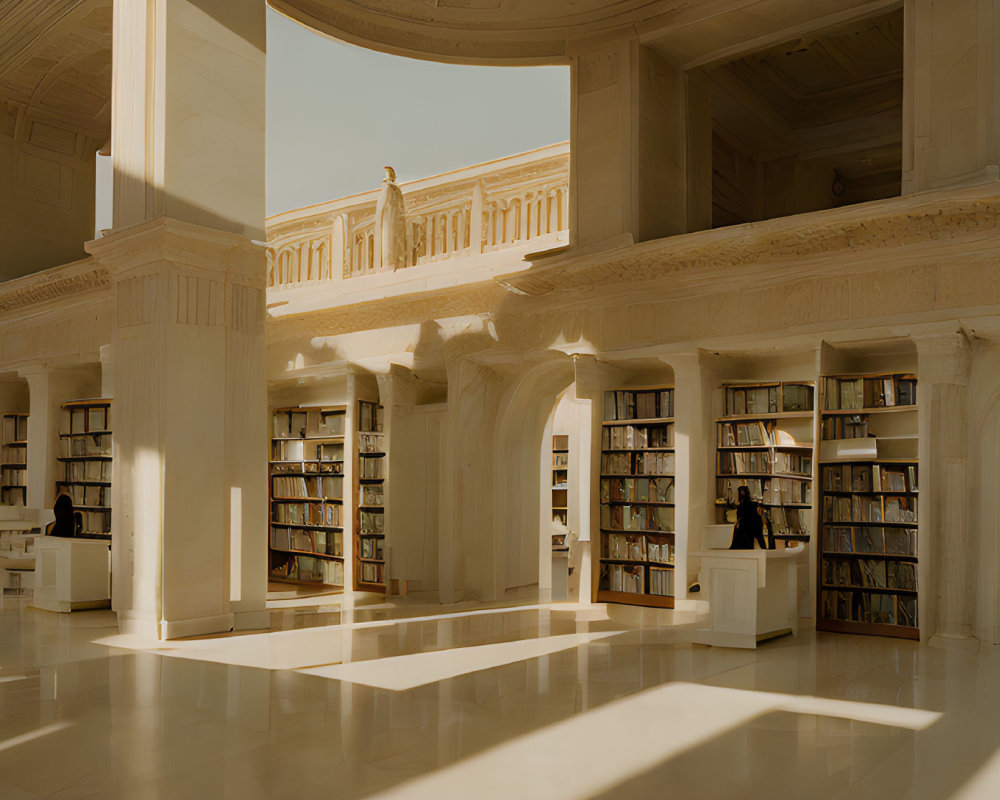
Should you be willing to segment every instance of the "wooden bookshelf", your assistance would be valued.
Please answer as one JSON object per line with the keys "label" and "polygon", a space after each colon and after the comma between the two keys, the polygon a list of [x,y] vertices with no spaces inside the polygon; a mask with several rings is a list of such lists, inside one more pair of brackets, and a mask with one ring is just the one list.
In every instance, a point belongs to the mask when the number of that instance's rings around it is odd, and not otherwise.
{"label": "wooden bookshelf", "polygon": [[551,507],[553,520],[567,526],[568,516],[568,475],[569,453],[569,436],[564,434],[557,434],[552,436],[551,493]]}
{"label": "wooden bookshelf", "polygon": [[723,416],[716,419],[716,523],[735,523],[738,488],[747,485],[752,499],[764,508],[776,540],[787,543],[809,540],[812,511],[813,484],[815,387],[811,381],[770,382],[723,385]]}
{"label": "wooden bookshelf", "polygon": [[28,414],[8,413],[0,416],[0,505],[21,506],[26,505],[27,450],[27,428]]}
{"label": "wooden bookshelf", "polygon": [[675,457],[674,450],[674,387],[663,386],[605,391],[600,478],[600,547],[596,601],[670,608],[674,607],[674,562],[675,546],[674,511]]}
{"label": "wooden bookshelf", "polygon": [[111,503],[113,438],[111,424],[111,400],[102,398],[72,401],[62,404],[59,440],[59,460],[63,469],[63,478],[56,483],[56,493],[66,493],[72,498],[74,509],[82,516],[82,535],[91,538],[111,538]]}
{"label": "wooden bookshelf", "polygon": [[354,474],[354,487],[357,503],[354,522],[354,588],[361,591],[386,592],[385,515],[385,483],[387,475],[387,453],[385,444],[383,407],[375,402],[360,400],[358,404],[358,430],[356,434],[356,456]]}
{"label": "wooden bookshelf", "polygon": [[344,585],[343,521],[344,511],[344,459],[346,406],[277,408],[272,415],[271,457],[269,464],[269,575],[271,580],[310,585],[318,584],[342,589]]}
{"label": "wooden bookshelf", "polygon": [[817,629],[919,639],[917,531],[918,525],[917,382],[914,374],[900,372],[830,376],[823,379],[823,411],[821,419],[820,486],[822,493],[820,551],[818,560]]}

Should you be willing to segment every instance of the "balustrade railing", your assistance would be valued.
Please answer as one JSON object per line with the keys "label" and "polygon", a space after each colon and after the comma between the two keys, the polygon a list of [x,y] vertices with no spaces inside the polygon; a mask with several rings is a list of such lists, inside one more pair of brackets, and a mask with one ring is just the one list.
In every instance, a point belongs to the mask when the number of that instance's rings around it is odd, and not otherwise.
{"label": "balustrade railing", "polygon": [[[404,196],[405,269],[449,259],[459,259],[519,246],[546,237],[554,239],[568,230],[568,145],[562,144],[400,186]],[[377,191],[312,208],[284,214],[268,225],[268,283],[270,287],[292,286],[360,276],[384,271],[378,261],[375,218]]]}

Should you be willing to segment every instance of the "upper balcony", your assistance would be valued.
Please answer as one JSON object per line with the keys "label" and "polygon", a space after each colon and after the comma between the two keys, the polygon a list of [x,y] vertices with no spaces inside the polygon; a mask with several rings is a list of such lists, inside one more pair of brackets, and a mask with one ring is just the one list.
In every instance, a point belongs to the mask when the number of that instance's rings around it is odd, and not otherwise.
{"label": "upper balcony", "polygon": [[382,267],[376,249],[376,190],[277,215],[267,219],[268,292],[272,315],[279,316],[480,281],[529,267],[525,255],[568,245],[569,144],[562,143],[399,185],[403,196],[402,226],[405,245],[396,267]]}

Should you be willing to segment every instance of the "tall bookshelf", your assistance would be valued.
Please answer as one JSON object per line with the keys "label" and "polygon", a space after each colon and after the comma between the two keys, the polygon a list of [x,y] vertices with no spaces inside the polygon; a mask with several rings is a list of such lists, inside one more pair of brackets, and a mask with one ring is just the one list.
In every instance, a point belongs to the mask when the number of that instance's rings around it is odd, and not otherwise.
{"label": "tall bookshelf", "polygon": [[82,535],[89,538],[111,538],[111,502],[113,437],[111,427],[111,400],[102,398],[72,401],[62,404],[58,459],[63,469],[63,478],[56,483],[57,493],[67,493],[71,498],[75,509],[82,516]]}
{"label": "tall bookshelf", "polygon": [[382,592],[386,591],[385,512],[385,483],[387,475],[387,455],[383,430],[383,407],[375,402],[358,400],[358,429],[356,436],[355,490],[357,502],[354,530],[354,586],[357,590]]}
{"label": "tall bookshelf", "polygon": [[673,608],[675,537],[674,520],[675,478],[674,427],[674,391],[671,386],[605,391],[600,478],[600,552],[596,601]]}
{"label": "tall bookshelf", "polygon": [[810,381],[723,385],[724,415],[716,420],[717,446],[716,493],[717,523],[735,523],[738,488],[745,485],[749,490],[751,498],[764,508],[776,540],[786,543],[809,540],[812,510],[815,388]]}
{"label": "tall bookshelf", "polygon": [[552,435],[551,493],[551,507],[553,520],[567,526],[568,518],[568,474],[569,452],[569,436],[564,434]]}
{"label": "tall bookshelf", "polygon": [[2,415],[0,419],[0,504],[14,506],[26,506],[27,446],[27,432],[28,414],[11,413]]}
{"label": "tall bookshelf", "polygon": [[817,628],[823,630],[919,639],[917,529],[918,522],[917,381],[913,373],[890,373],[840,375],[823,378],[823,410],[821,420],[820,480],[822,493]]}
{"label": "tall bookshelf", "polygon": [[270,580],[308,585],[315,584],[343,589],[344,583],[343,521],[344,511],[344,461],[346,406],[281,408],[273,411],[269,487],[270,515],[269,548]]}

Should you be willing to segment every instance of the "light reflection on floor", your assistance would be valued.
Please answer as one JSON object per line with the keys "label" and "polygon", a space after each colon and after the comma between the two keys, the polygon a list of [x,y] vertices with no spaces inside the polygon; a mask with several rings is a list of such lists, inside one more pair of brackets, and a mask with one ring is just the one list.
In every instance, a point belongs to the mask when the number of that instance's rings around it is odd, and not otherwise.
{"label": "light reflection on floor", "polygon": [[251,635],[158,644],[170,651],[118,649],[94,642],[121,643],[108,611],[58,615],[7,605],[0,612],[0,799],[50,798],[279,800],[307,797],[367,800],[513,797],[558,800],[656,798],[985,798],[1000,797],[1000,663],[983,655],[935,650],[914,642],[805,632],[750,651],[692,646],[685,628],[630,629],[601,615],[541,606],[449,613],[407,609],[371,611],[362,622],[324,625],[329,616],[313,615],[315,626]]}

